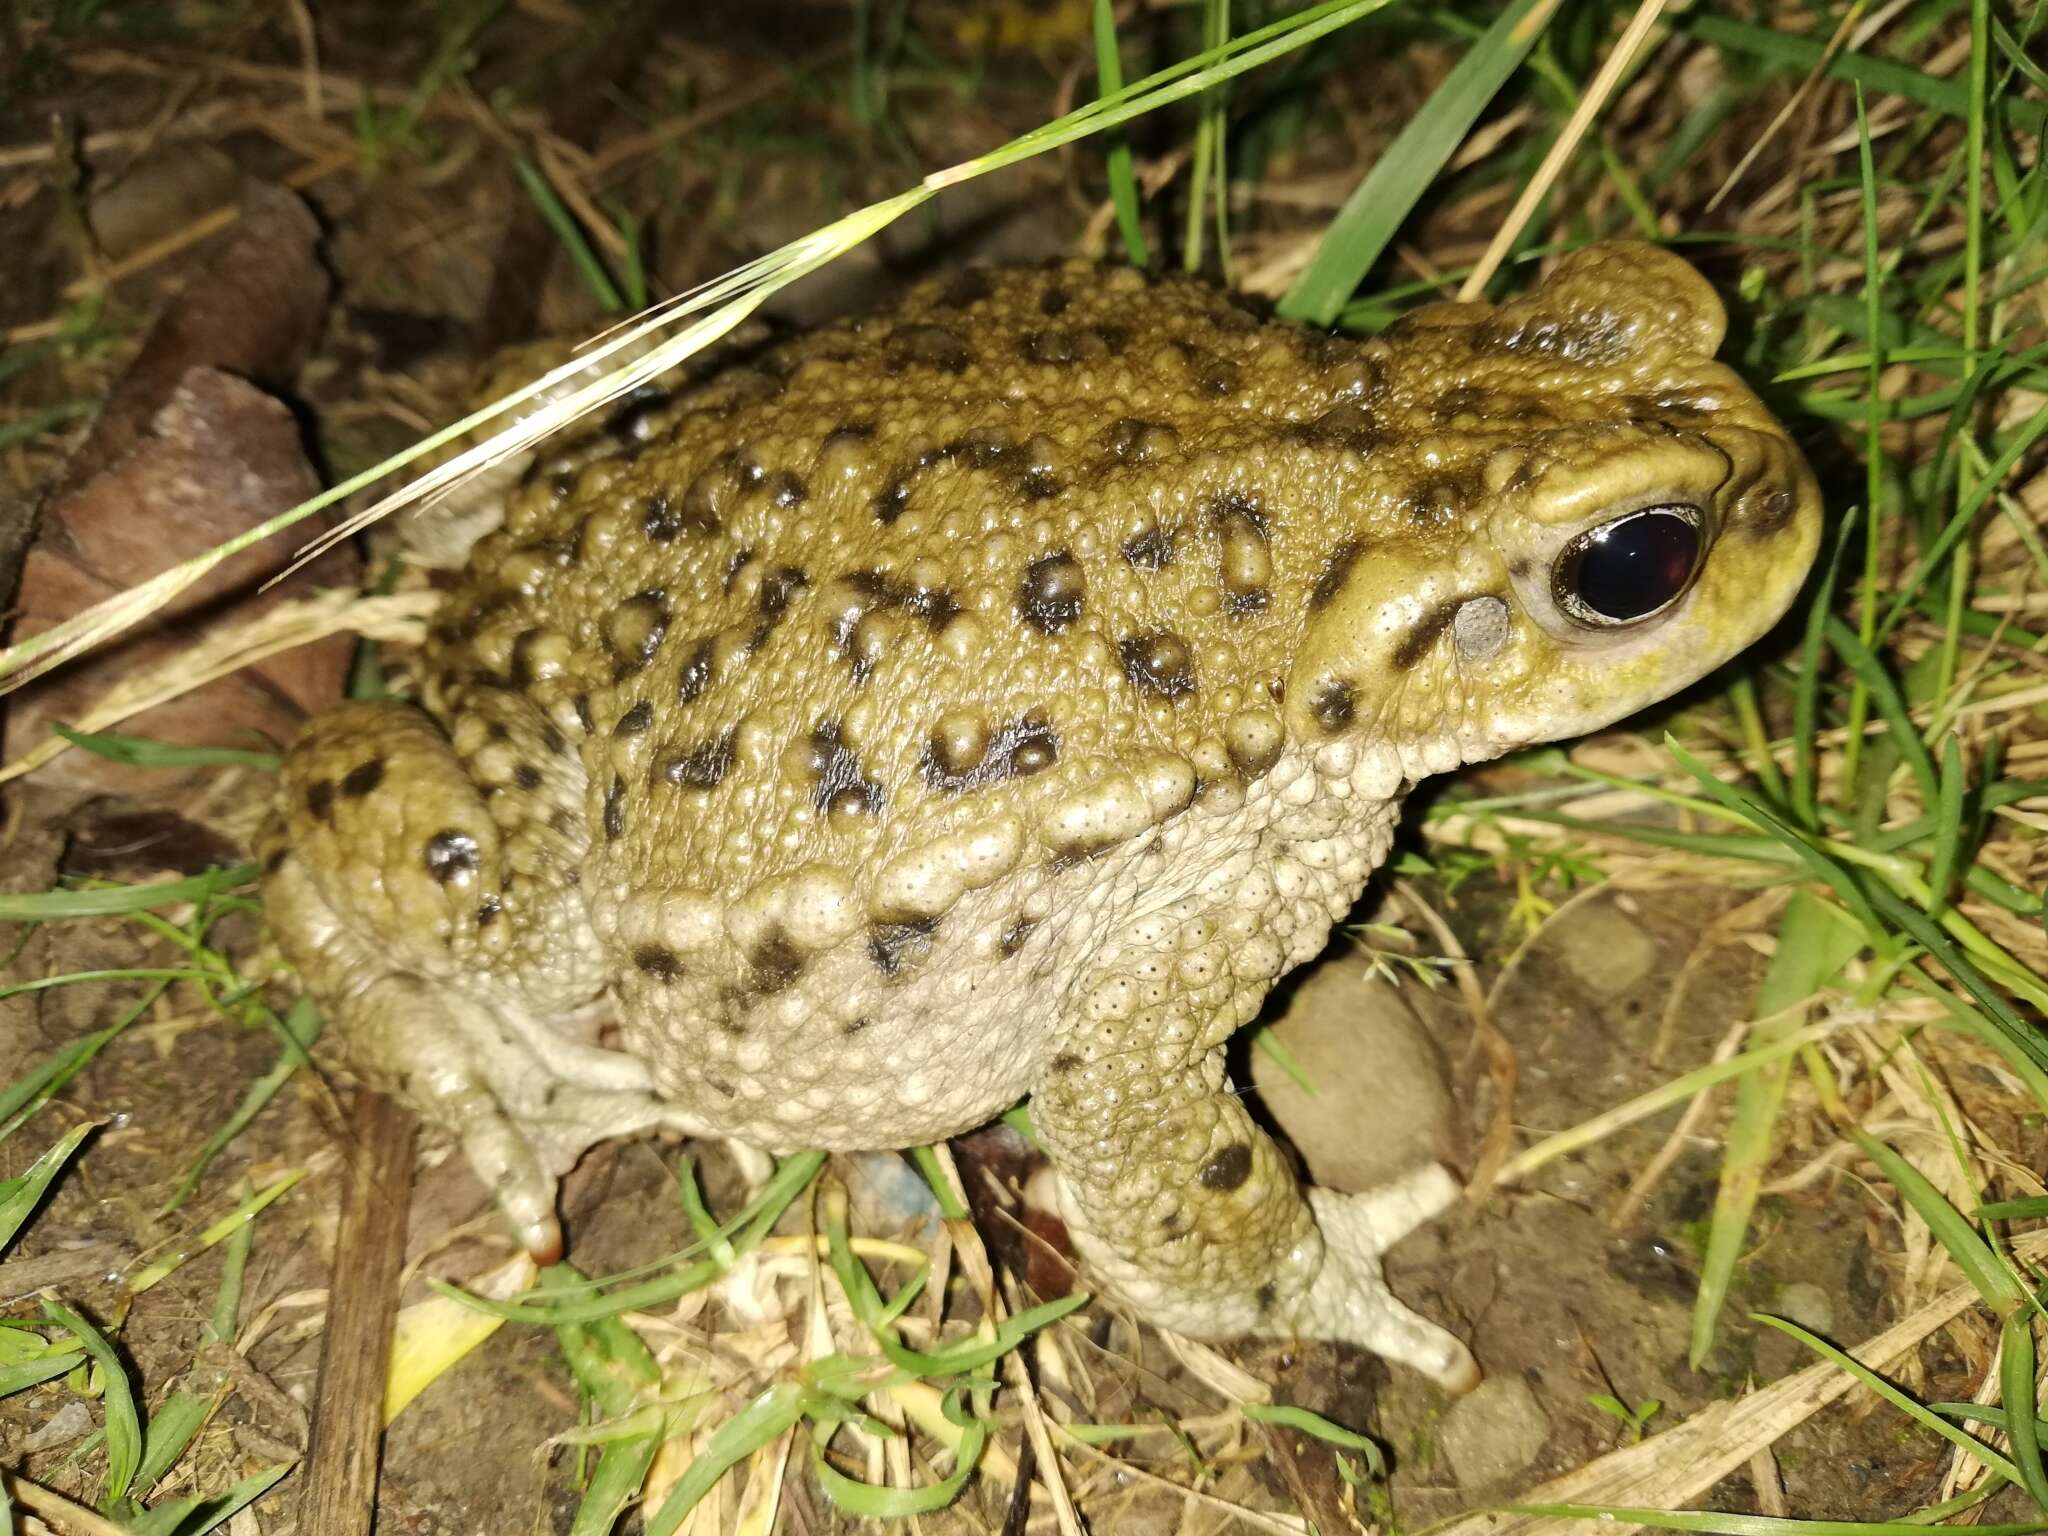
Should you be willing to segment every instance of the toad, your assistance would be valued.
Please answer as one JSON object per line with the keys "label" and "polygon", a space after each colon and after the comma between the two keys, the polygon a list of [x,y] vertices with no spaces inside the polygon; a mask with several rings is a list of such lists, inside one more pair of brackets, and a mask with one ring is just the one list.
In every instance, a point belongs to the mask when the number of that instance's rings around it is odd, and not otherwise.
{"label": "toad", "polygon": [[451,1131],[534,1253],[559,1249],[555,1181],[593,1140],[659,1129],[730,1137],[764,1150],[900,1148],[960,1133],[1027,1097],[1077,1249],[1098,1280],[1154,1321],[1190,1333],[1346,1339],[1459,1387],[1475,1378],[1467,1347],[1390,1296],[1377,1255],[1454,1198],[1452,1176],[1433,1165],[1366,1194],[1304,1188],[1225,1082],[1222,1047],[1284,973],[1318,953],[1386,853],[1401,799],[1423,776],[1605,726],[1688,685],[1751,643],[1785,612],[1813,559],[1821,519],[1814,480],[1785,432],[1715,354],[1726,322],[1709,285],[1672,254],[1618,242],[1570,254],[1529,295],[1501,305],[1434,303],[1367,341],[1276,325],[1202,283],[1076,263],[928,282],[890,311],[816,331],[675,397],[640,399],[524,476],[432,626],[418,701],[349,703],[311,721],[287,756],[265,845],[265,899],[278,936],[360,1071]]}

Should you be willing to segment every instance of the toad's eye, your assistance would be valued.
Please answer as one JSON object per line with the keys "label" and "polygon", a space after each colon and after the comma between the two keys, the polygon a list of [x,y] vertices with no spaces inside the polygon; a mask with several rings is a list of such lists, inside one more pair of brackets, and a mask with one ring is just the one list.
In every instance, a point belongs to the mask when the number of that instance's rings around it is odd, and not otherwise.
{"label": "toad's eye", "polygon": [[1696,570],[1701,544],[1701,516],[1695,508],[1681,504],[1644,508],[1578,535],[1566,548],[1553,568],[1552,585],[1557,604],[1574,620],[1589,627],[1606,628],[1634,623],[1665,608],[1686,589]]}

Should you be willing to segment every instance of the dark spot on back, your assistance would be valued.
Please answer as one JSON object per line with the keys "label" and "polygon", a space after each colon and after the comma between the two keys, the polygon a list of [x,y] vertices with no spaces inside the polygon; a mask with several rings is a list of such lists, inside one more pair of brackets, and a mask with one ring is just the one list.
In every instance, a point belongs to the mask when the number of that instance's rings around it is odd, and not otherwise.
{"label": "dark spot on back", "polygon": [[514,769],[513,782],[520,790],[530,793],[538,790],[542,785],[543,777],[539,770],[531,764],[521,763]]}
{"label": "dark spot on back", "polygon": [[371,793],[382,783],[385,773],[385,765],[381,759],[372,758],[358,765],[341,780],[339,793],[348,798],[361,798]]}
{"label": "dark spot on back", "polygon": [[972,352],[961,338],[945,327],[927,324],[899,328],[890,338],[887,349],[887,366],[895,372],[914,367],[928,367],[956,375],[965,371],[972,362]]}
{"label": "dark spot on back", "polygon": [[808,489],[804,481],[792,472],[784,470],[775,473],[769,480],[769,489],[772,501],[779,507],[787,508],[801,505],[808,497]]}
{"label": "dark spot on back", "polygon": [[1341,589],[1364,550],[1363,542],[1356,538],[1348,538],[1335,547],[1325,559],[1323,568],[1309,595],[1310,611],[1319,611],[1332,601]]}
{"label": "dark spot on back", "polygon": [[669,615],[665,590],[653,587],[625,600],[608,618],[603,627],[606,644],[615,661],[614,681],[630,675],[644,668],[656,653],[667,631]]}
{"label": "dark spot on back", "polygon": [[1432,417],[1437,424],[1447,424],[1466,414],[1481,414],[1486,410],[1489,399],[1488,392],[1475,386],[1461,385],[1447,390],[1437,398],[1431,408]]}
{"label": "dark spot on back", "polygon": [[1066,310],[1070,302],[1069,294],[1057,284],[1049,284],[1040,296],[1039,307],[1040,312],[1049,317],[1057,316]]}
{"label": "dark spot on back", "polygon": [[679,703],[688,704],[699,697],[712,680],[712,658],[714,638],[706,637],[697,642],[680,672],[678,681],[677,698]]}
{"label": "dark spot on back", "polygon": [[938,926],[938,918],[925,918],[910,922],[872,925],[869,930],[868,945],[870,957],[878,971],[885,976],[896,976],[906,959],[921,959],[930,950],[930,938]]}
{"label": "dark spot on back", "polygon": [[1163,570],[1172,563],[1176,552],[1176,535],[1171,528],[1155,523],[1126,539],[1121,547],[1122,556],[1135,568],[1151,572]]}
{"label": "dark spot on back", "polygon": [[1249,1176],[1253,1160],[1249,1143],[1235,1142],[1225,1147],[1210,1158],[1197,1177],[1204,1188],[1219,1192],[1232,1192],[1243,1186]]}
{"label": "dark spot on back", "polygon": [[1278,1298],[1277,1284],[1269,1280],[1260,1285],[1255,1294],[1255,1299],[1258,1310],[1262,1313],[1270,1313],[1276,1305]]}
{"label": "dark spot on back", "polygon": [[942,307],[965,308],[988,298],[994,289],[988,273],[980,268],[969,268],[954,275],[941,292],[937,301]]}
{"label": "dark spot on back", "polygon": [[819,812],[874,814],[882,808],[886,798],[881,786],[866,776],[856,754],[842,739],[843,728],[839,720],[819,720],[811,735],[812,805]]}
{"label": "dark spot on back", "polygon": [[607,839],[616,841],[623,833],[625,824],[625,786],[622,778],[615,776],[613,783],[605,795],[602,812],[602,824]]}
{"label": "dark spot on back", "polygon": [[935,737],[928,742],[922,757],[922,768],[927,785],[954,793],[1039,773],[1057,761],[1059,741],[1056,731],[1043,717],[1032,713],[1005,725],[991,739],[980,761],[964,771],[947,767],[943,746]]}
{"label": "dark spot on back", "polygon": [[670,400],[669,393],[658,388],[643,386],[617,405],[605,422],[603,430],[618,441],[633,445],[643,444],[653,438],[657,425],[655,419]]}
{"label": "dark spot on back", "polygon": [[755,989],[764,993],[779,993],[795,982],[804,967],[804,956],[789,938],[786,932],[779,927],[772,927],[748,957]]}
{"label": "dark spot on back", "polygon": [[700,535],[708,535],[719,531],[719,520],[700,505],[682,502],[667,492],[656,492],[648,497],[644,505],[641,526],[644,536],[656,543],[669,543],[686,531]]}
{"label": "dark spot on back", "polygon": [[656,765],[654,772],[656,778],[672,786],[708,789],[716,787],[731,767],[735,754],[735,733],[729,730],[721,736],[701,743],[687,751],[667,756]]}
{"label": "dark spot on back", "polygon": [[683,968],[679,959],[672,951],[662,946],[649,944],[638,947],[633,954],[633,961],[637,969],[655,980],[666,983],[678,980],[683,974]]}
{"label": "dark spot on back", "polygon": [[759,611],[767,618],[779,618],[795,595],[808,586],[808,576],[799,567],[783,565],[764,576],[757,599]]}
{"label": "dark spot on back", "polygon": [[262,865],[265,876],[274,876],[290,858],[291,849],[282,847],[274,850],[265,857]]}
{"label": "dark spot on back", "polygon": [[1053,1057],[1049,1063],[1050,1070],[1061,1073],[1072,1072],[1085,1064],[1083,1058],[1074,1052],[1061,1052]]}
{"label": "dark spot on back", "polygon": [[1027,566],[1019,585],[1016,600],[1019,615],[1027,623],[1047,634],[1057,634],[1069,627],[1080,615],[1084,606],[1085,578],[1081,565],[1068,551],[1060,550],[1037,559]]}
{"label": "dark spot on back", "polygon": [[1128,637],[1120,642],[1119,648],[1127,678],[1138,691],[1169,699],[1177,698],[1193,692],[1195,684],[1193,651],[1184,640],[1170,632],[1158,631],[1147,634]]}
{"label": "dark spot on back", "polygon": [[884,525],[892,524],[899,518],[907,506],[910,496],[910,470],[900,469],[892,474],[888,482],[877,495],[874,502],[874,515]]}
{"label": "dark spot on back", "polygon": [[1310,701],[1310,712],[1325,731],[1331,734],[1340,732],[1350,725],[1355,717],[1356,691],[1351,684],[1339,679],[1331,679],[1324,682]]}
{"label": "dark spot on back", "polygon": [[1426,655],[1453,623],[1464,599],[1447,599],[1429,610],[1406,634],[1392,654],[1391,663],[1398,671],[1410,670]]}
{"label": "dark spot on back", "polygon": [[476,916],[477,925],[480,929],[490,926],[502,913],[502,904],[496,896],[485,896],[479,904]]}
{"label": "dark spot on back", "polygon": [[476,839],[466,832],[451,828],[436,834],[429,839],[424,848],[424,859],[429,874],[438,883],[445,884],[476,871],[480,861],[480,851]]}
{"label": "dark spot on back", "polygon": [[1384,441],[1384,434],[1370,411],[1361,405],[1347,401],[1331,407],[1313,421],[1297,425],[1292,432],[1296,439],[1310,446],[1366,454],[1374,452]]}
{"label": "dark spot on back", "polygon": [[614,727],[613,733],[615,737],[628,737],[641,734],[653,724],[654,713],[651,701],[643,700],[634,705],[623,714]]}
{"label": "dark spot on back", "polygon": [[315,782],[308,787],[305,794],[305,803],[308,810],[316,819],[330,822],[336,791],[334,781],[322,779]]}
{"label": "dark spot on back", "polygon": [[860,1016],[842,1026],[842,1036],[850,1036],[858,1034],[870,1026],[871,1020],[865,1016]]}
{"label": "dark spot on back", "polygon": [[[1004,959],[1013,956],[1020,951],[1038,925],[1034,920],[1019,918],[1011,923],[999,938],[999,950]],[[1055,1058],[1054,1066],[1058,1068],[1059,1058]]]}

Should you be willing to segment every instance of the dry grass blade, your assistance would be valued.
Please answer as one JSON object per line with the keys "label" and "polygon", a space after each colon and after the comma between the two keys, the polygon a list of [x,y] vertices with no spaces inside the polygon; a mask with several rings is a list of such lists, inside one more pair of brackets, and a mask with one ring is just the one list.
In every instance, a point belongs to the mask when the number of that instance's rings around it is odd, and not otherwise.
{"label": "dry grass blade", "polygon": [[[425,622],[440,602],[438,594],[427,592],[367,598],[350,591],[337,590],[279,605],[242,624],[217,630],[157,664],[133,672],[102,696],[73,726],[83,734],[97,732],[267,658],[341,631],[383,640],[417,643],[423,636]],[[71,748],[70,741],[54,736],[0,768],[0,784],[32,772]]]}
{"label": "dry grass blade", "polygon": [[[1841,1398],[1857,1385],[1855,1378],[1824,1361],[1734,1401],[1715,1404],[1662,1433],[1604,1456],[1522,1495],[1528,1504],[1574,1503],[1673,1509],[1694,1499],[1818,1411]],[[1880,1372],[1943,1326],[1983,1300],[1973,1285],[1954,1287],[1865,1343],[1854,1355]],[[1473,1514],[1438,1529],[1438,1536],[1570,1536],[1583,1528],[1580,1521],[1511,1512]],[[2048,1255],[2048,1234],[2036,1234],[2013,1244],[2015,1256],[2025,1261]],[[1642,1528],[1618,1522],[1604,1528],[1619,1536]]]}
{"label": "dry grass blade", "polygon": [[1615,90],[1664,10],[1666,0],[1643,0],[1603,65],[1549,150],[1534,176],[1526,184],[1483,255],[1457,293],[1461,302],[1482,299],[1487,285],[1576,150],[1584,136]]}

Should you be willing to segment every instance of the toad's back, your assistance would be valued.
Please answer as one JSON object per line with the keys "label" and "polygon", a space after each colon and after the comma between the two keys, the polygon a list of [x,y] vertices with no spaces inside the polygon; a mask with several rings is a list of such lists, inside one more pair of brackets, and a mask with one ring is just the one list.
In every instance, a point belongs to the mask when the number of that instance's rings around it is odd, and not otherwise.
{"label": "toad's back", "polygon": [[[1283,1166],[1219,1086],[1215,1048],[1287,967],[1315,953],[1385,851],[1392,807],[1407,781],[1520,744],[1588,730],[1680,687],[1760,633],[1787,604],[1816,540],[1812,481],[1774,422],[1712,355],[1723,321],[1712,292],[1677,259],[1638,247],[1595,247],[1510,306],[1431,306],[1384,339],[1358,343],[1265,323],[1206,285],[1078,265],[928,284],[885,315],[816,332],[680,399],[643,401],[527,477],[446,607],[428,651],[424,711],[357,705],[316,720],[288,759],[268,892],[280,932],[317,995],[345,999],[351,1050],[456,1128],[530,1236],[549,1222],[550,1173],[595,1135],[663,1123],[735,1133],[771,1147],[905,1145],[975,1124],[1030,1089],[1088,1255],[1130,1296],[1166,1287],[1191,1327],[1310,1326],[1320,1247]],[[1280,1264],[1266,1285],[1161,1276],[1215,1264],[1224,1231]],[[617,1026],[608,1051],[563,1025],[608,997]]]}

